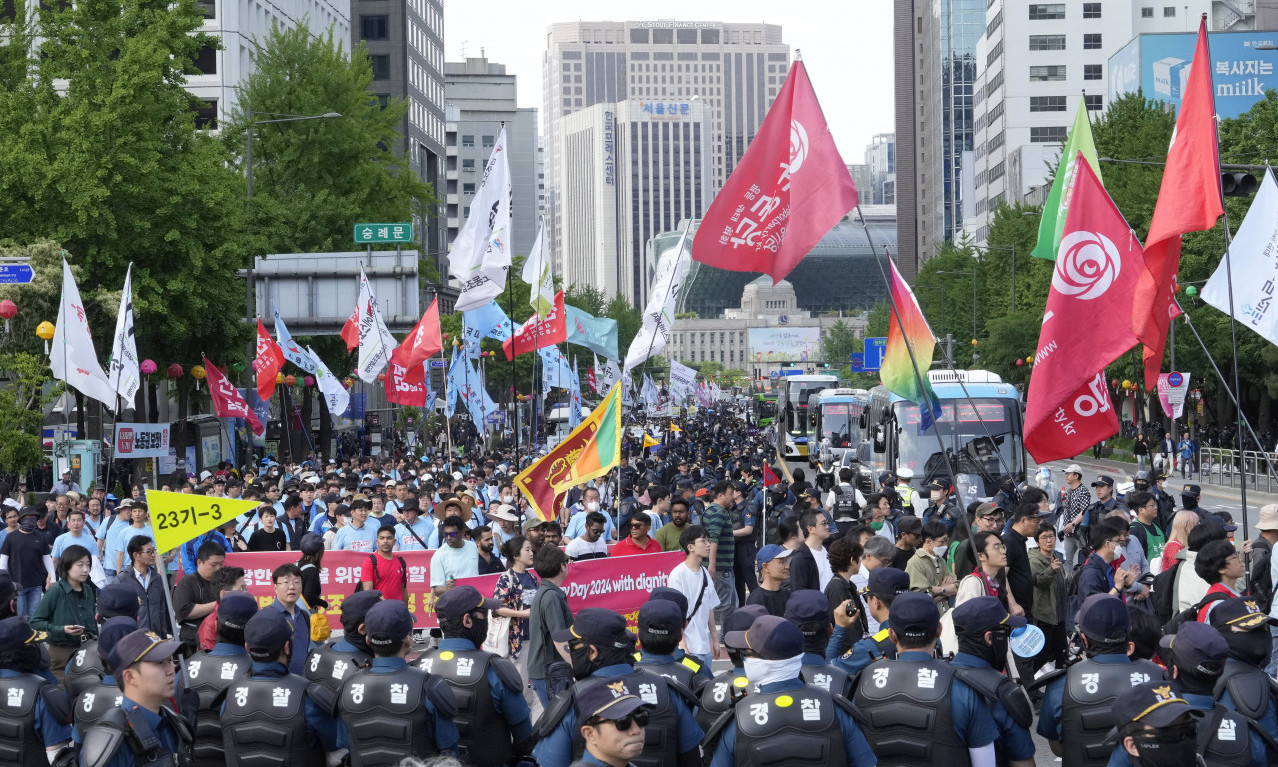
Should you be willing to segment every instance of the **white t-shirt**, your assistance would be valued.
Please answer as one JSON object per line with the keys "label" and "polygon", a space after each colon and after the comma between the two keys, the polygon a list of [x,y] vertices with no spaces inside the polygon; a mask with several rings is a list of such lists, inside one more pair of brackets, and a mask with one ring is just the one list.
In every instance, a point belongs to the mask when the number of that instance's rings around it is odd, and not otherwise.
{"label": "white t-shirt", "polygon": [[581,537],[573,538],[565,548],[565,553],[573,560],[608,557],[608,543],[601,534],[599,539],[592,543]]}
{"label": "white t-shirt", "polygon": [[704,655],[709,653],[710,647],[708,616],[720,603],[713,581],[704,568],[693,571],[685,563],[677,566],[671,571],[667,585],[681,592],[687,597],[690,611],[696,605],[704,583],[704,594],[701,598],[701,604],[690,617],[684,632],[684,642],[688,652],[695,655]]}
{"label": "white t-shirt", "polygon": [[[869,571],[862,565],[857,573],[852,574],[851,578],[851,582],[858,592],[864,591],[868,586],[868,577]],[[870,634],[878,633],[879,627],[879,622],[877,622],[867,609],[864,614],[868,625]]]}
{"label": "white t-shirt", "polygon": [[815,549],[808,546],[815,560],[819,574],[820,589],[823,591],[832,579],[833,575],[833,571],[829,564],[827,550],[823,547]]}

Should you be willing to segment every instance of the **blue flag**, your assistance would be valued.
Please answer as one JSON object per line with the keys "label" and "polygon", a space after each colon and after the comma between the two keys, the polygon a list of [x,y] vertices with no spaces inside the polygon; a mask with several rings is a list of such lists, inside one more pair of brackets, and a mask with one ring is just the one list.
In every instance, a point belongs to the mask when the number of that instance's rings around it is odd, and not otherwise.
{"label": "blue flag", "polygon": [[543,393],[548,388],[559,388],[568,389],[571,385],[573,374],[567,361],[557,347],[551,346],[538,349],[543,365],[542,379],[544,383]]}
{"label": "blue flag", "polygon": [[481,306],[463,313],[463,332],[468,354],[472,359],[478,359],[480,350],[480,341],[484,338],[493,338],[499,341],[504,341],[512,335],[513,331],[511,321],[495,300]]}
{"label": "blue flag", "polygon": [[569,430],[574,429],[581,423],[582,417],[582,399],[581,390],[576,361],[574,356],[570,393]]}
{"label": "blue flag", "polygon": [[317,369],[313,359],[293,339],[289,333],[277,309],[274,309],[274,318],[277,341],[287,361],[292,363],[307,373],[314,374]]}
{"label": "blue flag", "polygon": [[618,359],[618,328],[617,321],[609,318],[597,318],[582,310],[566,304],[565,311],[567,342],[588,348],[609,359]]}
{"label": "blue flag", "polygon": [[464,385],[464,372],[461,367],[464,358],[459,349],[455,351],[447,373],[446,382],[447,395],[445,412],[450,419],[454,414],[459,393]]}

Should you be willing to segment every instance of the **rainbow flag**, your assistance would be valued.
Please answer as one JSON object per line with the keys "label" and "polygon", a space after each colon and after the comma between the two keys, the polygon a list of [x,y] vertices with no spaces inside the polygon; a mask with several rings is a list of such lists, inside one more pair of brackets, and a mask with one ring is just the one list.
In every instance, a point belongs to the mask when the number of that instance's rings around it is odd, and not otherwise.
{"label": "rainbow flag", "polygon": [[[919,430],[924,433],[941,414],[940,402],[927,377],[935,346],[935,338],[909,286],[898,272],[893,261],[889,259],[891,274],[891,292],[896,311],[891,313],[886,348],[880,372],[882,383],[893,393],[918,405],[920,410]],[[917,373],[911,359],[910,347],[918,367]]]}
{"label": "rainbow flag", "polygon": [[544,457],[532,464],[515,478],[514,484],[528,499],[535,512],[543,520],[554,520],[559,514],[563,496],[569,488],[605,474],[620,462],[622,429],[620,383],[616,383],[587,418]]}

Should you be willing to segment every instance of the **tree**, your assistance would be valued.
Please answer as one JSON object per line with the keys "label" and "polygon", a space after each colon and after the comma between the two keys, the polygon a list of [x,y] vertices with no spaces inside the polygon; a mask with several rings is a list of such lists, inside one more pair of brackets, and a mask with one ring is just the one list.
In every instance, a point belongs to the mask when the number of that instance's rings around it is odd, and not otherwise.
{"label": "tree", "polygon": [[822,358],[828,363],[841,366],[845,360],[850,360],[851,355],[861,351],[863,342],[857,338],[851,327],[841,320],[829,328],[822,339]]}
{"label": "tree", "polygon": [[0,388],[0,470],[9,473],[24,473],[45,461],[41,433],[44,408],[62,394],[62,384],[52,387],[47,394],[43,390],[49,379],[48,368],[38,355],[23,351],[0,354],[0,373],[6,380]]}

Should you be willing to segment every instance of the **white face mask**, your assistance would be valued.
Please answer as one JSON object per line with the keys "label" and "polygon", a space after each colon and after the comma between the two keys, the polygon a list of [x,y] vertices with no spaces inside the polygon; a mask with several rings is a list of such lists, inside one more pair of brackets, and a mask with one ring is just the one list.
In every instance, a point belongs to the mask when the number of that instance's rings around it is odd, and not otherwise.
{"label": "white face mask", "polygon": [[1117,543],[1114,547],[1115,554],[1114,557],[1116,560],[1124,557],[1125,553],[1125,546]]}
{"label": "white face mask", "polygon": [[585,504],[587,510],[593,512],[599,509],[599,502],[588,502]]}
{"label": "white face mask", "polygon": [[944,497],[943,491],[931,491],[930,496],[930,500],[934,503],[939,503]]}
{"label": "white face mask", "polygon": [[932,551],[934,555],[939,558],[945,558],[947,554],[948,550],[948,545],[944,545],[942,546],[935,546]]}

